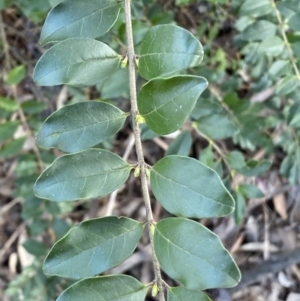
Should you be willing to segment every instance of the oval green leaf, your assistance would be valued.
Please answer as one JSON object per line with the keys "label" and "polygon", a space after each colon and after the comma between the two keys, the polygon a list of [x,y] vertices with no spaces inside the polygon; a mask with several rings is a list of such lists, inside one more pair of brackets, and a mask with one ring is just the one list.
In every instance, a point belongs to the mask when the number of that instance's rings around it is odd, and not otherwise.
{"label": "oval green leaf", "polygon": [[252,24],[247,27],[240,35],[240,36],[243,40],[250,41],[259,41],[259,40],[263,41],[267,38],[270,38],[276,35],[277,26],[274,24],[268,21],[264,20],[259,20]]}
{"label": "oval green leaf", "polygon": [[55,42],[64,40],[68,38],[77,37],[84,37],[95,38],[104,34],[113,26],[117,19],[120,11],[120,1],[114,0],[90,0],[87,2],[80,0],[64,0],[52,9],[49,13],[43,26],[40,39],[40,43],[44,45],[51,42]]}
{"label": "oval green leaf", "polygon": [[165,135],[173,132],[179,129],[192,111],[199,97],[207,86],[207,82],[205,78],[196,76],[178,76],[166,79],[154,79],[144,85],[138,95],[138,106],[139,112],[144,118],[149,128],[159,135]]}
{"label": "oval green leaf", "polygon": [[37,136],[37,143],[39,147],[46,148],[51,148],[55,147],[65,152],[77,152],[91,147],[103,141],[117,133],[122,127],[126,119],[126,114],[114,106],[107,103],[94,101],[88,101],[66,106],[62,108],[48,117],[42,126]]}
{"label": "oval green leaf", "polygon": [[272,12],[273,10],[273,8],[270,0],[248,0],[244,1],[239,11],[240,16],[250,16],[253,18],[263,16],[268,14]]}
{"label": "oval green leaf", "polygon": [[297,13],[293,15],[290,19],[288,23],[289,26],[293,31],[300,32],[300,13]]}
{"label": "oval green leaf", "polygon": [[175,215],[193,218],[204,218],[222,216],[232,213],[234,209],[234,200],[225,187],[218,174],[214,171],[195,159],[187,157],[175,156],[166,156],[157,162],[151,170],[150,177],[151,186],[153,193],[157,200],[166,210]]}
{"label": "oval green leaf", "polygon": [[36,182],[34,188],[35,195],[40,198],[58,202],[65,201],[74,201],[80,199],[100,198],[112,192],[120,187],[125,183],[129,176],[130,170],[133,168],[121,158],[109,151],[100,149],[90,149],[75,154],[65,155],[55,160],[52,165],[45,170],[39,177]]}
{"label": "oval green leaf", "polygon": [[17,121],[6,121],[5,123],[1,124],[0,125],[0,142],[2,142],[8,139],[14,138],[13,137],[13,136],[17,129],[19,125],[19,122]]}
{"label": "oval green leaf", "polygon": [[99,274],[121,263],[130,256],[135,249],[143,231],[144,225],[130,218],[110,216],[91,220],[83,222],[71,229],[64,237],[54,244],[45,261],[43,267],[45,274],[75,279],[85,278]]}
{"label": "oval green leaf", "polygon": [[85,279],[76,283],[71,286],[60,295],[57,301],[81,301],[85,300],[92,301],[124,301],[128,300],[133,301],[141,301],[145,300],[148,288],[133,277],[125,275],[110,275],[112,276],[97,277]]}
{"label": "oval green leaf", "polygon": [[108,78],[119,69],[121,58],[116,52],[104,43],[88,38],[71,38],[57,44],[44,53],[37,63],[34,71],[33,78],[37,85],[44,86],[50,86],[64,84],[75,86],[92,86]]}
{"label": "oval green leaf", "polygon": [[191,115],[191,118],[196,120],[194,124],[200,132],[204,134],[213,140],[224,139],[232,136],[239,131],[238,127],[232,116],[231,112],[225,108],[223,104],[217,100],[213,98],[207,99],[201,97],[197,102],[196,106]]}
{"label": "oval green leaf", "polygon": [[273,57],[277,57],[281,54],[284,49],[285,45],[282,39],[276,36],[270,38],[268,38],[261,42],[257,50],[259,54],[265,54],[266,56]]}
{"label": "oval green leaf", "polygon": [[151,28],[147,33],[141,43],[140,47],[139,70],[141,76],[148,80],[157,77],[167,77],[179,71],[184,70],[199,65],[203,58],[203,49],[201,44],[189,31],[174,25],[158,25]]}
{"label": "oval green leaf", "polygon": [[291,75],[286,75],[279,83],[276,88],[276,91],[275,91],[277,95],[282,96],[287,95],[295,90],[299,85],[299,78],[298,80],[297,76]]}
{"label": "oval green leaf", "polygon": [[188,301],[186,300],[193,301],[211,301],[211,300],[205,293],[197,291],[191,290],[189,290],[184,287],[170,287],[172,288],[168,288],[167,295],[167,301]]}
{"label": "oval green leaf", "polygon": [[219,237],[202,225],[194,221],[183,218],[168,218],[160,221],[156,226],[154,234],[154,241],[155,253],[162,268],[170,277],[184,285],[187,288],[193,290],[204,290],[210,288],[225,288],[235,286],[241,278],[239,270],[231,256],[221,243]]}

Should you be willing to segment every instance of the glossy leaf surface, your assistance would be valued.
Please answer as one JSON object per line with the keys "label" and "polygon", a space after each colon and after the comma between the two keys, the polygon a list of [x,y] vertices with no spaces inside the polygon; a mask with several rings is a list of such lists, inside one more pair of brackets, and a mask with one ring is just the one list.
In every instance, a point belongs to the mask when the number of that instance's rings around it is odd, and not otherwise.
{"label": "glossy leaf surface", "polygon": [[157,162],[151,170],[150,177],[151,186],[153,193],[156,198],[166,210],[175,215],[193,218],[198,218],[224,216],[231,213],[234,209],[234,201],[222,182],[217,173],[203,164],[193,158],[177,156],[167,156]]}
{"label": "glossy leaf surface", "polygon": [[83,222],[73,228],[60,240],[53,246],[44,263],[43,269],[46,275],[56,275],[63,277],[77,279],[93,276],[101,273],[121,263],[132,254],[135,249],[143,231],[144,225],[129,218],[109,216],[109,217],[94,219]]}
{"label": "glossy leaf surface", "polygon": [[191,290],[189,290],[184,287],[170,287],[172,288],[168,288],[167,295],[167,301],[185,301],[189,300],[198,301],[211,301],[211,300],[205,293],[197,291]]}
{"label": "glossy leaf surface", "polygon": [[74,37],[84,37],[95,38],[100,36],[107,32],[114,24],[118,17],[120,9],[120,3],[116,0],[90,0],[87,2],[79,0],[64,0],[52,9],[49,13],[43,26],[41,34],[40,43],[44,45],[50,42],[55,42]]}
{"label": "glossy leaf surface", "polygon": [[158,25],[151,28],[147,33],[141,43],[140,49],[139,70],[141,76],[148,80],[157,77],[167,77],[179,71],[184,70],[199,65],[203,58],[203,49],[201,43],[188,31],[174,25]]}
{"label": "glossy leaf surface", "polygon": [[118,70],[120,66],[120,57],[117,53],[104,43],[88,38],[71,38],[57,44],[44,53],[37,63],[34,72],[34,79],[37,85],[44,86],[49,86],[65,84],[76,86],[91,86],[105,80]]}
{"label": "glossy leaf surface", "polygon": [[36,196],[42,198],[58,202],[65,201],[72,201],[80,199],[100,198],[114,191],[125,183],[129,176],[131,166],[118,156],[106,150],[98,149],[90,149],[75,154],[65,155],[55,160],[52,165],[43,172],[37,180],[34,189]]}
{"label": "glossy leaf surface", "polygon": [[156,79],[152,80],[143,86],[138,96],[138,103],[139,113],[144,117],[147,124],[151,130],[160,135],[165,135],[173,132],[180,128],[193,109],[199,97],[207,86],[207,81],[203,77],[189,76],[178,76],[166,79]]}
{"label": "glossy leaf surface", "polygon": [[156,226],[154,236],[154,242],[155,252],[162,268],[169,276],[184,285],[187,289],[198,290],[202,290],[210,288],[221,288],[232,287],[236,285],[240,279],[240,273],[235,263],[229,253],[223,246],[218,236],[202,225],[194,221],[183,218],[168,218],[160,221]]}
{"label": "glossy leaf surface", "polygon": [[39,147],[46,148],[51,148],[55,147],[65,152],[74,152],[89,148],[114,135],[122,128],[126,118],[126,114],[114,106],[104,102],[88,101],[66,106],[57,111],[48,117],[41,128],[37,136],[37,143]]}
{"label": "glossy leaf surface", "polygon": [[125,275],[113,275],[111,276],[97,277],[85,279],[74,284],[66,290],[61,294],[57,301],[80,301],[84,300],[93,301],[103,301],[101,300],[110,301],[142,301],[145,299],[148,288],[133,277]]}

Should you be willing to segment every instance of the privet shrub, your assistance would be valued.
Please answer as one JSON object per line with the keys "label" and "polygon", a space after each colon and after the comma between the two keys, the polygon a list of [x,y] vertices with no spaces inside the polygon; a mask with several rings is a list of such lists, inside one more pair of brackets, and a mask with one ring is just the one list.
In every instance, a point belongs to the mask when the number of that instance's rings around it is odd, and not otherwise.
{"label": "privet shrub", "polygon": [[[193,158],[176,155],[165,156],[153,166],[145,164],[141,140],[140,123],[146,123],[151,130],[160,135],[172,133],[181,127],[194,108],[197,100],[208,84],[204,77],[183,74],[185,69],[200,65],[203,57],[202,45],[190,32],[173,25],[160,25],[152,27],[142,40],[137,54],[134,50],[130,1],[104,0],[65,0],[53,8],[48,15],[41,34],[41,44],[55,43],[40,59],[35,68],[34,79],[37,84],[47,86],[65,84],[73,86],[86,87],[100,83],[128,64],[130,88],[131,112],[124,112],[110,104],[98,101],[88,101],[66,106],[51,115],[44,123],[37,136],[37,144],[43,148],[57,148],[69,154],[60,157],[39,176],[34,188],[37,197],[57,202],[70,201],[103,197],[123,186],[133,169],[135,177],[140,177],[147,218],[141,222],[125,217],[110,216],[85,221],[74,227],[54,245],[44,261],[44,273],[79,280],[60,295],[58,301],[83,300],[144,300],[149,288],[159,300],[165,300],[165,290],[168,300],[211,300],[201,291],[209,288],[234,287],[240,279],[240,273],[234,261],[217,236],[192,218],[222,217],[234,211],[234,201],[216,172]],[[127,275],[96,276],[121,263],[134,252],[146,225],[151,243],[155,278],[152,283],[144,284]],[[94,147],[120,130],[129,116],[132,121],[137,157],[136,164],[130,164],[112,152]],[[95,39],[108,32],[117,20],[122,7],[124,7],[127,41],[127,56],[122,56],[107,45]],[[155,198],[165,209],[175,216],[158,221],[153,220],[148,187],[148,178]],[[161,269],[181,285],[177,287],[170,287],[162,280]],[[136,94],[136,70],[147,81]]]}

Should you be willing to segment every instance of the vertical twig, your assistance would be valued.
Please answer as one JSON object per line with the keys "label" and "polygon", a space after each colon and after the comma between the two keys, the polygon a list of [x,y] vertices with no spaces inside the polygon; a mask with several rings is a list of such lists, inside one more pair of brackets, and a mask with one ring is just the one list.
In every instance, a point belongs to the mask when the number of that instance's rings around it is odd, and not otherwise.
{"label": "vertical twig", "polygon": [[161,274],[159,263],[155,254],[154,245],[154,239],[151,227],[154,223],[148,187],[148,182],[146,172],[146,166],[143,153],[141,139],[140,130],[139,125],[137,121],[138,109],[137,105],[136,82],[135,62],[135,58],[133,36],[131,16],[131,4],[130,0],[125,0],[124,4],[125,12],[127,43],[129,70],[130,95],[131,107],[131,113],[135,143],[137,157],[140,168],[140,172],[142,191],[146,211],[150,241],[152,251],[152,255],[155,278],[159,291],[158,292],[159,300],[164,301],[163,283],[162,279]]}
{"label": "vertical twig", "polygon": [[293,51],[287,38],[284,28],[284,24],[281,16],[280,13],[277,8],[276,4],[274,0],[271,0],[271,3],[275,11],[275,12],[277,18],[281,33],[283,39],[286,46],[288,50],[289,57],[293,67],[298,80],[300,80],[300,73],[298,68],[296,64],[296,61],[294,57]]}

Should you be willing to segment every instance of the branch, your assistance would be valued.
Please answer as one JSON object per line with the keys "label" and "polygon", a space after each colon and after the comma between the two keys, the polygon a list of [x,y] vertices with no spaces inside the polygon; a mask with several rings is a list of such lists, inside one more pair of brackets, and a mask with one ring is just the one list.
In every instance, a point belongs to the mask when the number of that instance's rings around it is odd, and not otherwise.
{"label": "branch", "polygon": [[280,13],[277,8],[276,4],[274,0],[271,0],[271,3],[275,11],[276,16],[278,21],[282,37],[287,47],[289,56],[291,62],[298,80],[300,80],[300,74],[298,68],[296,64],[296,61],[294,57],[293,51],[287,38],[284,28],[284,24],[281,16]]}
{"label": "branch", "polygon": [[152,252],[152,256],[155,278],[159,290],[158,292],[159,300],[162,301],[166,300],[164,299],[163,283],[159,263],[155,254],[154,245],[154,237],[151,231],[151,227],[154,223],[149,192],[148,187],[148,182],[146,172],[146,165],[144,160],[144,156],[142,147],[140,130],[139,125],[137,121],[138,109],[137,102],[136,83],[135,62],[135,58],[132,27],[131,18],[131,4],[130,0],[125,0],[124,4],[125,12],[126,31],[128,52],[129,72],[130,93],[131,109],[131,113],[133,129],[135,140],[135,144],[137,157],[140,168],[140,172],[142,191],[146,212],[150,241]]}

